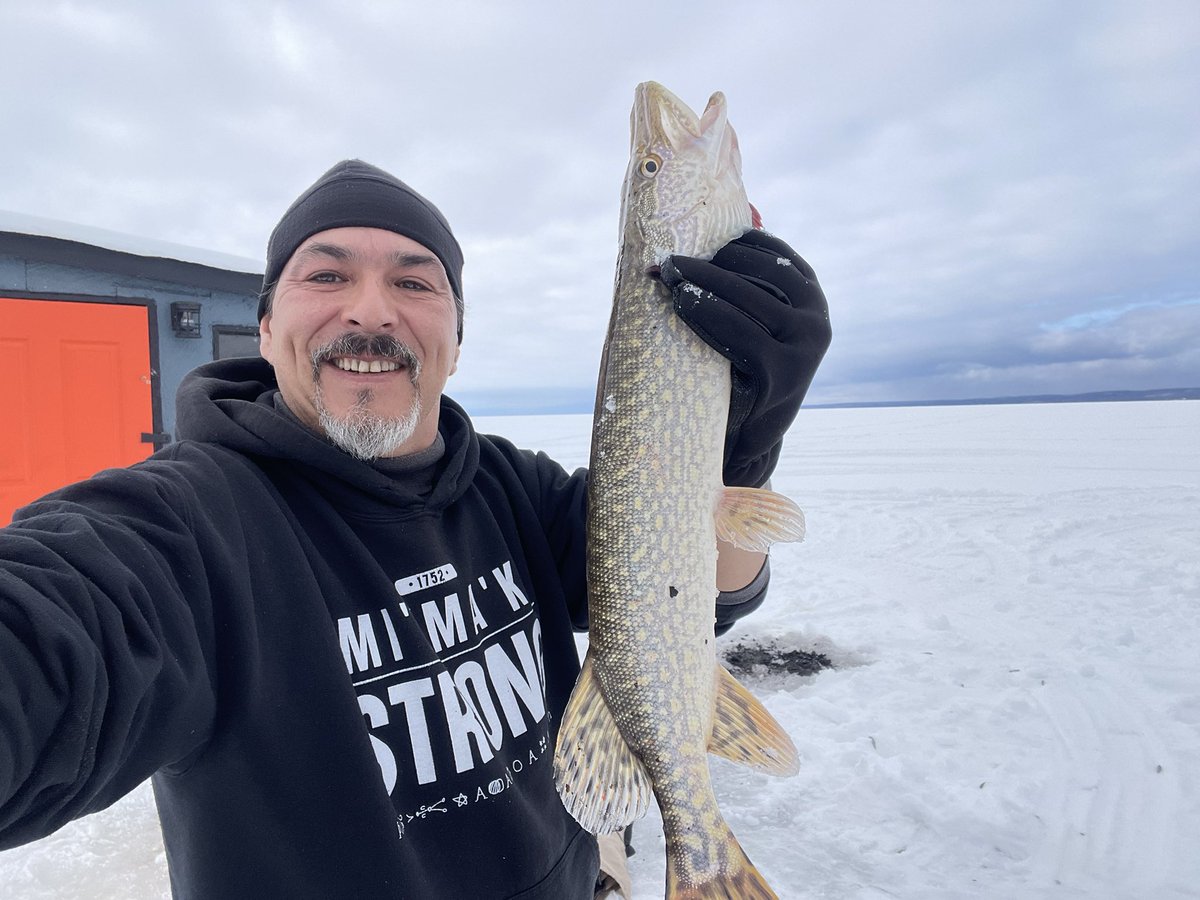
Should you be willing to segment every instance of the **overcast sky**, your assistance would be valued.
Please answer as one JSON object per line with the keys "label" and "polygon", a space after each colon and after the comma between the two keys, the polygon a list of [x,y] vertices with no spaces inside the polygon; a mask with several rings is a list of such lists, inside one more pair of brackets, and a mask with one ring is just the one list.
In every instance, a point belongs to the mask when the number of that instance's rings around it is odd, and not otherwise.
{"label": "overcast sky", "polygon": [[1196,0],[851,2],[507,3],[210,0],[206,3],[2,1],[4,89],[0,93],[0,208],[260,259],[270,230],[290,201],[332,163],[353,155],[387,168],[430,198],[448,217],[465,249],[466,338],[451,393],[510,387],[593,386],[611,298],[620,187],[628,150],[628,111],[638,81],[658,80],[699,110],[714,89],[725,92],[741,144],[746,185],[767,224],[813,263],[830,299],[835,341],[809,396],[811,402],[979,397],[1200,385],[1200,4]]}

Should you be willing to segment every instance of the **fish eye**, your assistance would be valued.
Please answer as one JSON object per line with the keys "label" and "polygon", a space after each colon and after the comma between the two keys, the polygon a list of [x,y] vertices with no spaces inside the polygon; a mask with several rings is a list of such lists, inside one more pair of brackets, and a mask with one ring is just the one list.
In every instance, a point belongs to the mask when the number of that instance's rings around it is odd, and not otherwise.
{"label": "fish eye", "polygon": [[654,155],[650,155],[641,160],[638,170],[644,177],[651,178],[655,177],[661,169],[662,163],[661,159]]}

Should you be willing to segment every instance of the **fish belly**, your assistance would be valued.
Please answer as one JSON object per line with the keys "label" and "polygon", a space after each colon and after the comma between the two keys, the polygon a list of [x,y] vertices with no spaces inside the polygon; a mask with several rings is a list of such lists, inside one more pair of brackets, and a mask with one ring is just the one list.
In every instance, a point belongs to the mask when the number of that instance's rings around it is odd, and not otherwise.
{"label": "fish belly", "polygon": [[712,726],[715,655],[713,620],[716,591],[716,544],[714,512],[721,487],[721,466],[730,387],[729,364],[691,332],[674,313],[665,289],[653,283],[616,312],[610,336],[603,390],[598,398],[590,476],[588,555],[590,629],[596,675],[622,735],[641,760],[665,811],[710,793],[706,753]]}

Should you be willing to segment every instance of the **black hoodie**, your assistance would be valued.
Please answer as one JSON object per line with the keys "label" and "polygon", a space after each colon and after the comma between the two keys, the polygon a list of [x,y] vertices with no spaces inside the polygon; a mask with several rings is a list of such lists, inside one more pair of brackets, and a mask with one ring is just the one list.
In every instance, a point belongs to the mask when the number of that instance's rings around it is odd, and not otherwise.
{"label": "black hoodie", "polygon": [[573,823],[556,796],[551,769],[555,733],[578,670],[573,632],[586,618],[583,561],[584,473],[569,475],[551,459],[475,433],[462,409],[443,399],[439,427],[446,449],[431,478],[395,478],[340,451],[275,407],[273,375],[263,360],[213,362],[187,377],[178,397],[179,441],[130,469],[108,471],[26,507],[0,537],[0,848],[32,840],[114,801],[152,774],[176,898],[591,898],[597,866],[596,842]]}

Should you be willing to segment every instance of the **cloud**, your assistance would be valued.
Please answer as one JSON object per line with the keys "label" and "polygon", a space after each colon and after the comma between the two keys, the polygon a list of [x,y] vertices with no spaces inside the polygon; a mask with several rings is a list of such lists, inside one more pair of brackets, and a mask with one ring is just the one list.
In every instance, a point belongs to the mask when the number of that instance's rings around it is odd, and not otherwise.
{"label": "cloud", "polygon": [[938,1],[812,6],[769,0],[733,13],[712,1],[650,7],[626,1],[575,9],[543,2],[506,6],[477,1],[433,5],[215,0],[201,6],[116,1],[102,5],[20,0],[0,6],[7,65],[28,87],[0,94],[0,117],[12,126],[0,152],[0,207],[252,257],[261,257],[268,232],[291,200],[335,160],[356,155],[393,171],[443,208],[465,247],[468,321],[459,388],[594,381],[616,256],[618,193],[628,150],[627,117],[635,83],[653,77],[697,108],[718,88],[726,93],[742,146],[747,186],[768,224],[813,263],[830,299],[836,340],[810,395],[815,400],[956,396],[989,388],[1019,393],[1200,383],[1200,372],[1179,337],[1193,335],[1200,235],[1200,125],[1192,110],[1200,68],[1200,22],[1190,0],[1088,3],[1064,7],[1027,0],[988,5]]}

